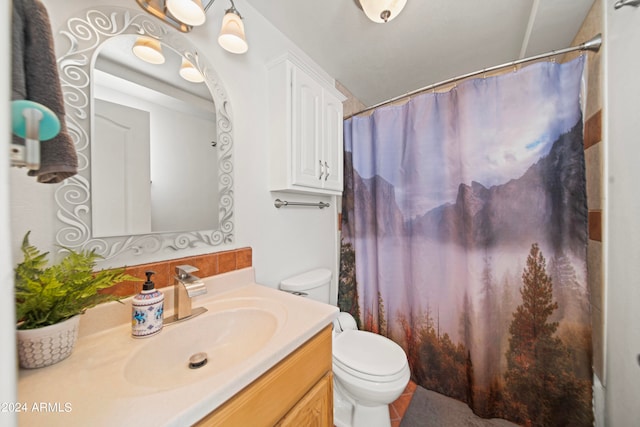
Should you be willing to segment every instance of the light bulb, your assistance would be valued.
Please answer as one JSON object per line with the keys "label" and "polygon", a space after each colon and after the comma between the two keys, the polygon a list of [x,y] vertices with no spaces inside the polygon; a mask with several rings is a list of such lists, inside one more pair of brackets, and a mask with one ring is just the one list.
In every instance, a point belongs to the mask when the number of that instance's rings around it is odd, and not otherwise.
{"label": "light bulb", "polygon": [[192,26],[198,26],[204,24],[206,17],[204,9],[201,0],[166,0],[166,6],[169,12],[177,19],[183,23]]}
{"label": "light bulb", "polygon": [[232,53],[240,54],[245,53],[248,49],[248,45],[246,41],[242,19],[235,11],[234,9],[228,9],[223,19],[221,30],[218,39],[218,44],[226,50]]}
{"label": "light bulb", "polygon": [[140,59],[151,64],[163,64],[165,60],[160,42],[155,39],[143,37],[138,37],[132,49],[133,53]]}
{"label": "light bulb", "polygon": [[202,74],[198,71],[190,61],[183,57],[181,66],[179,72],[180,76],[186,80],[190,82],[197,83],[203,82],[204,78]]}

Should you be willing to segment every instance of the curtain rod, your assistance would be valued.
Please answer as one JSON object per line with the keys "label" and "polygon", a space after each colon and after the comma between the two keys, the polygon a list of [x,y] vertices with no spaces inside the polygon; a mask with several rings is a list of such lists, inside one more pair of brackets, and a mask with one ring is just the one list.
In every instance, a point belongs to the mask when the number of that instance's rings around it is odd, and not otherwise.
{"label": "curtain rod", "polygon": [[408,92],[404,94],[366,108],[345,118],[347,120],[353,117],[373,110],[378,108],[395,102],[436,88],[442,86],[462,80],[478,75],[499,70],[500,69],[519,65],[528,62],[530,62],[545,58],[577,51],[591,51],[598,52],[602,43],[601,33],[597,35],[588,41],[579,45],[549,52],[510,62],[487,68],[455,77]]}

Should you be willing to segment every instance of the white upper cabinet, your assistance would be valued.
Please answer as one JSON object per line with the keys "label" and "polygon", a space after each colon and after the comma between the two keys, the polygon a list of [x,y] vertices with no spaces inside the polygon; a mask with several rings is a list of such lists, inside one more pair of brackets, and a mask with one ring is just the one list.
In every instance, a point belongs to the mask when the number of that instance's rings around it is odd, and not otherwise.
{"label": "white upper cabinet", "polygon": [[333,81],[291,55],[287,55],[269,64],[269,83],[270,157],[271,176],[270,191],[287,191],[338,195],[342,193],[343,185],[343,95],[335,89]]}

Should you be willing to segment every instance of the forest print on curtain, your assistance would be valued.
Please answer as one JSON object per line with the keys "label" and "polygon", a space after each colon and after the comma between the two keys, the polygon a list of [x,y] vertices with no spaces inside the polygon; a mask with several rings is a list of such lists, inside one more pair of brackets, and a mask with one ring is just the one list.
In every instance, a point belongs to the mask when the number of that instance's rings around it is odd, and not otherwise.
{"label": "forest print on curtain", "polygon": [[430,93],[417,96],[404,105],[379,108],[371,116],[355,117],[345,121],[345,172],[339,305],[358,319],[361,328],[384,334],[399,343],[407,352],[414,380],[421,386],[467,403],[478,416],[503,418],[524,426],[591,426],[593,420],[591,404],[591,333],[586,268],[587,222],[581,96],[583,57],[564,64],[541,62],[501,76],[469,80],[444,93]]}

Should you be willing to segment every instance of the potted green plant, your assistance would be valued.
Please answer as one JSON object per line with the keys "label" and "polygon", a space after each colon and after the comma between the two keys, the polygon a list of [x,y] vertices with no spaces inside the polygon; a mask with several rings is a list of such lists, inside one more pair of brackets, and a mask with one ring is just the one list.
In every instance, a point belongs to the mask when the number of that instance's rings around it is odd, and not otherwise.
{"label": "potted green plant", "polygon": [[120,298],[99,291],[122,281],[141,280],[124,273],[124,269],[113,269],[94,272],[96,261],[102,257],[93,251],[82,250],[78,252],[68,248],[64,248],[67,252],[62,261],[48,266],[48,252],[42,252],[28,242],[30,232],[26,232],[21,248],[24,258],[15,268],[15,291],[19,362],[22,368],[39,368],[59,362],[70,355],[77,337],[80,314],[100,303],[119,299]]}

